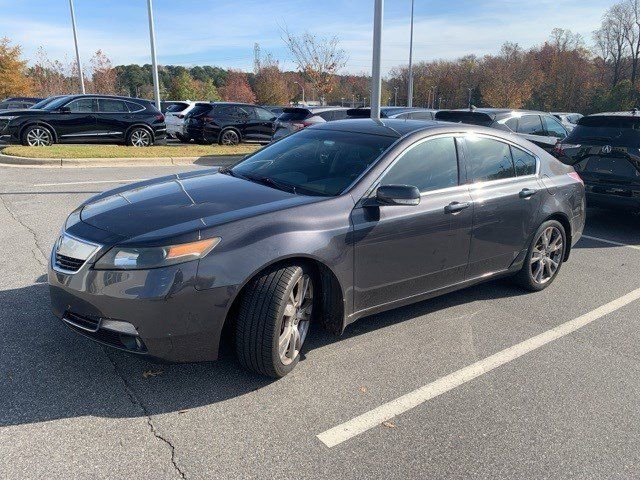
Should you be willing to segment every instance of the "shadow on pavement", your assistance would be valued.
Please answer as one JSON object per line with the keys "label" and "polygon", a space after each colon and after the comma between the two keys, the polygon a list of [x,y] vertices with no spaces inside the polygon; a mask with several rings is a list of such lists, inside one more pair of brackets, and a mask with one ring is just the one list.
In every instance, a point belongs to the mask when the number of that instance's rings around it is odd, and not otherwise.
{"label": "shadow on pavement", "polygon": [[[587,215],[584,235],[600,238],[629,245],[633,245],[640,246],[640,214],[628,211],[621,210],[603,209],[591,207],[587,209]],[[577,243],[574,248],[620,248],[617,245],[590,239],[584,238]]]}
{"label": "shadow on pavement", "polygon": [[[212,404],[247,394],[269,385],[274,381],[243,370],[228,351],[219,361],[199,364],[177,364],[159,365],[97,344],[72,332],[49,312],[48,285],[36,284],[29,287],[0,291],[0,406],[0,427],[84,416],[123,418],[174,412]],[[305,346],[306,351],[351,338],[416,317],[438,312],[438,310],[473,301],[524,294],[506,282],[496,281],[362,319],[349,326],[342,337],[336,337],[317,328],[312,329]],[[132,392],[137,402],[128,397],[126,390]],[[137,403],[144,405],[144,410]]]}

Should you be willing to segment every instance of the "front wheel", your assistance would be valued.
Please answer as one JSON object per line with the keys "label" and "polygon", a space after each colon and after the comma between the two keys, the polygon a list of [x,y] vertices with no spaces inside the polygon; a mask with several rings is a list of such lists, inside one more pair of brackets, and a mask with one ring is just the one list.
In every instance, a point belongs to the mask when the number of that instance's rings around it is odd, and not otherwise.
{"label": "front wheel", "polygon": [[265,274],[253,280],[245,293],[240,305],[236,331],[236,350],[239,361],[245,368],[275,378],[282,378],[291,371],[299,361],[300,351],[308,333],[314,306],[314,284],[311,273],[301,266],[288,266]]}
{"label": "front wheel", "polygon": [[53,141],[53,137],[50,131],[45,127],[38,125],[32,125],[25,130],[22,137],[22,144],[25,146],[29,146],[33,147],[38,146],[48,146],[52,145]]}
{"label": "front wheel", "polygon": [[566,234],[562,224],[554,220],[550,220],[543,223],[537,230],[524,262],[522,268],[514,278],[515,282],[522,287],[531,291],[541,291],[550,285],[556,277],[562,265],[566,249]]}
{"label": "front wheel", "polygon": [[145,128],[141,127],[137,127],[132,130],[129,134],[127,138],[127,145],[131,146],[140,147],[147,147],[152,145],[153,141],[151,133]]}
{"label": "front wheel", "polygon": [[220,136],[220,144],[225,145],[230,145],[228,146],[236,145],[240,143],[240,138],[239,134],[235,131],[230,129],[222,132]]}

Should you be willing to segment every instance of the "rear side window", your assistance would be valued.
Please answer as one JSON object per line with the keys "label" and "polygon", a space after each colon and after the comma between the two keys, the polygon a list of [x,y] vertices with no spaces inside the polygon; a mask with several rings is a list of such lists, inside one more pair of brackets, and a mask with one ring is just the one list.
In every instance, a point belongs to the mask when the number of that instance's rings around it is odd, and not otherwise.
{"label": "rear side window", "polygon": [[546,131],[549,136],[552,136],[560,139],[564,139],[567,135],[565,128],[564,128],[556,118],[550,115],[542,116],[543,123]]}
{"label": "rear side window", "polygon": [[254,108],[255,114],[258,119],[262,121],[269,121],[275,117],[275,115],[271,112],[265,109],[261,108]]}
{"label": "rear side window", "polygon": [[129,112],[138,112],[146,109],[145,108],[144,105],[138,103],[127,101],[125,101],[126,104],[128,108]]}
{"label": "rear side window", "polygon": [[545,133],[541,123],[540,116],[536,115],[522,115],[518,120],[518,126],[517,133],[536,135],[545,135]]}
{"label": "rear side window", "polygon": [[432,112],[413,112],[409,114],[408,118],[412,119],[423,120],[432,120],[433,116]]}
{"label": "rear side window", "polygon": [[512,117],[505,121],[504,123],[511,131],[516,132],[517,132],[518,128],[518,118],[516,117]]}
{"label": "rear side window", "polygon": [[188,113],[192,116],[199,116],[207,113],[213,108],[212,105],[197,105]]}
{"label": "rear side window", "polygon": [[337,120],[338,118],[336,114],[338,113],[338,112],[331,110],[327,111],[317,113],[318,116],[322,118],[326,121],[330,121]]}
{"label": "rear side window", "polygon": [[120,113],[129,111],[124,101],[111,99],[98,99],[98,111],[106,113],[109,112],[115,112]]}
{"label": "rear side window", "polygon": [[415,186],[422,192],[431,191],[458,185],[458,166],[455,139],[451,137],[444,137],[425,141],[407,149],[384,176],[381,182],[382,185],[410,185]]}
{"label": "rear side window", "polygon": [[95,104],[94,99],[78,99],[71,102],[66,105],[70,110],[70,112],[76,113],[80,113],[95,112]]}
{"label": "rear side window", "polygon": [[185,103],[177,103],[169,106],[166,110],[166,112],[171,113],[175,113],[180,112],[186,109],[189,105]]}
{"label": "rear side window", "polygon": [[278,119],[281,121],[288,121],[286,122],[295,121],[301,121],[311,116],[311,112],[309,110],[301,109],[285,109]]}
{"label": "rear side window", "polygon": [[466,137],[466,146],[468,157],[468,170],[467,174],[471,183],[509,178],[515,176],[515,170],[511,156],[510,147],[508,144],[496,140],[479,137]]}
{"label": "rear side window", "polygon": [[536,158],[532,155],[522,150],[515,147],[511,147],[511,153],[512,155],[516,173],[517,176],[532,175],[536,173]]}

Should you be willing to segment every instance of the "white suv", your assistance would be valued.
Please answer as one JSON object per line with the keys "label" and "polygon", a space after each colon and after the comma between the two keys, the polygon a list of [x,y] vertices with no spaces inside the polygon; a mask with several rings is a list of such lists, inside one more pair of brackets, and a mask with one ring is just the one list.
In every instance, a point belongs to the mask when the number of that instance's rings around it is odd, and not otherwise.
{"label": "white suv", "polygon": [[167,109],[165,113],[165,120],[168,136],[175,138],[181,141],[187,141],[183,134],[184,121],[185,117],[196,105],[203,104],[208,104],[208,102],[182,101],[175,102],[171,102],[171,104]]}

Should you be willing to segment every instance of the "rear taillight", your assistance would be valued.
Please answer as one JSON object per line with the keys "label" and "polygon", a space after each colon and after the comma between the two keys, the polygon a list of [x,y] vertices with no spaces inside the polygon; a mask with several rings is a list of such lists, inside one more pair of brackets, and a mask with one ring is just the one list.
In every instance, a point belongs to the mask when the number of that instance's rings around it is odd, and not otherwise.
{"label": "rear taillight", "polygon": [[159,114],[154,117],[154,118],[159,121],[165,121],[165,116],[163,114]]}
{"label": "rear taillight", "polygon": [[564,155],[567,150],[572,149],[576,149],[580,148],[581,145],[577,144],[572,144],[557,142],[554,148],[554,153],[558,155]]}
{"label": "rear taillight", "polygon": [[575,172],[571,172],[567,173],[567,175],[584,185],[584,181],[583,180],[578,173],[574,171]]}
{"label": "rear taillight", "polygon": [[292,123],[292,128],[293,126],[294,131],[298,131],[308,127],[314,125],[314,122],[306,121],[302,121],[304,122],[298,122]]}

